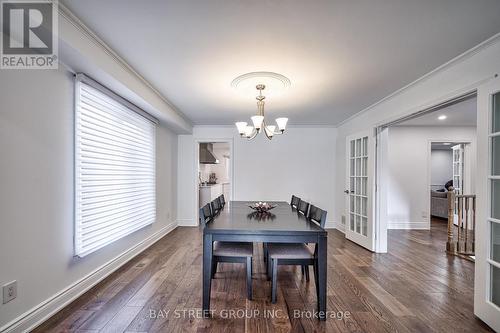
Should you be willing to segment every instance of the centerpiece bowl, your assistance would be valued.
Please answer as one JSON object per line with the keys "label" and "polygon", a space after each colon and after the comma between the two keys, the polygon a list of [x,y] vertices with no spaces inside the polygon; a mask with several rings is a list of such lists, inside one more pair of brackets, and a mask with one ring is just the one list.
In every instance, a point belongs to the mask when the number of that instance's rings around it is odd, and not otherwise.
{"label": "centerpiece bowl", "polygon": [[261,213],[265,213],[276,207],[276,205],[273,205],[266,202],[259,202],[252,205],[249,205],[250,208],[256,211]]}

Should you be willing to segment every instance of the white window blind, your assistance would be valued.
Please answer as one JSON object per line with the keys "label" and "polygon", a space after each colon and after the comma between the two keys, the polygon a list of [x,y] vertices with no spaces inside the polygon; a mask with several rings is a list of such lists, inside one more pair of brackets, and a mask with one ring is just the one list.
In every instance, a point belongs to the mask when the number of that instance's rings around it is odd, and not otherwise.
{"label": "white window blind", "polygon": [[81,257],[93,252],[137,230],[153,223],[156,215],[155,166],[155,120],[136,107],[84,75],[78,73],[76,81],[75,148],[75,254]]}

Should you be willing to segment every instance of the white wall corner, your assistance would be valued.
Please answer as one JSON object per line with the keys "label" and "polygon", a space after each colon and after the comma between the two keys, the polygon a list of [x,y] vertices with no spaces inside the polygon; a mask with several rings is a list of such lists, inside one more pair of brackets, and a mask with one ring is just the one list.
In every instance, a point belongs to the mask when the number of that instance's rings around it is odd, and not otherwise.
{"label": "white wall corner", "polygon": [[343,225],[339,222],[333,221],[327,221],[325,225],[325,229],[336,229],[343,233],[345,233],[345,225]]}
{"label": "white wall corner", "polygon": [[178,219],[177,221],[177,225],[179,226],[186,227],[197,227],[198,225],[194,219]]}
{"label": "white wall corner", "polygon": [[26,312],[0,328],[0,333],[28,332],[40,325],[73,301],[89,290],[115,271],[158,241],[177,227],[177,222],[174,221],[160,229],[148,237],[106,263],[87,275]]}

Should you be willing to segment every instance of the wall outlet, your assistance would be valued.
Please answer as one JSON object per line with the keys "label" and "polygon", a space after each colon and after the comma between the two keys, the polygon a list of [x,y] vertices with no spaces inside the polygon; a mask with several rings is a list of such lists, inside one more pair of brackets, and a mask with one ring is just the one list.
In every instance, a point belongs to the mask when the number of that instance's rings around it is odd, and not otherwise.
{"label": "wall outlet", "polygon": [[11,301],[17,297],[17,281],[13,281],[9,283],[4,285],[2,289],[3,289],[3,304],[5,304]]}

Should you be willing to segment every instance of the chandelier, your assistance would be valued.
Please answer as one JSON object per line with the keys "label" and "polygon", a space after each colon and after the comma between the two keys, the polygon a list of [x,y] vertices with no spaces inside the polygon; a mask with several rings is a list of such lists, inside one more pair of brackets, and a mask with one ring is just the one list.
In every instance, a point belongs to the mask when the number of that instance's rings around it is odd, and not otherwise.
{"label": "chandelier", "polygon": [[268,125],[265,118],[264,105],[265,107],[265,97],[262,92],[266,89],[266,85],[262,82],[269,82],[272,86],[283,87],[290,87],[290,80],[282,75],[271,72],[252,72],[240,76],[233,80],[232,85],[233,87],[237,87],[241,85],[245,82],[249,82],[255,84],[255,89],[259,92],[256,97],[257,103],[257,114],[251,117],[251,119],[253,126],[248,124],[247,122],[236,122],[235,124],[239,133],[242,138],[246,138],[250,140],[255,138],[260,132],[264,132],[265,135],[270,141],[274,135],[280,135],[284,133],[288,119],[283,117],[275,119],[277,125]]}

